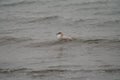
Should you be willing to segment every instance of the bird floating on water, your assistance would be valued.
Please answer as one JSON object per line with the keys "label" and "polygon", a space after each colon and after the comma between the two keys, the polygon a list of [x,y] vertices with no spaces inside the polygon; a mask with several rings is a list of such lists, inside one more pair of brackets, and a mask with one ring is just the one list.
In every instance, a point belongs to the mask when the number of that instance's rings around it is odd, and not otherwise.
{"label": "bird floating on water", "polygon": [[64,32],[59,32],[55,35],[57,35],[57,39],[61,41],[72,41],[73,39],[73,38],[69,36],[66,36],[62,33]]}

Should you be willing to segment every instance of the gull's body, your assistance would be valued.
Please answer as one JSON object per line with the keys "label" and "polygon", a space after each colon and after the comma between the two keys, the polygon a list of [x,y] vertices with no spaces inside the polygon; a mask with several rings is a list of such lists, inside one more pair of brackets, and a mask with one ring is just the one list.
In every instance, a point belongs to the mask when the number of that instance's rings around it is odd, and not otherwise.
{"label": "gull's body", "polygon": [[57,34],[57,38],[58,40],[69,41],[73,40],[73,38],[69,36],[65,36],[62,32],[58,32]]}

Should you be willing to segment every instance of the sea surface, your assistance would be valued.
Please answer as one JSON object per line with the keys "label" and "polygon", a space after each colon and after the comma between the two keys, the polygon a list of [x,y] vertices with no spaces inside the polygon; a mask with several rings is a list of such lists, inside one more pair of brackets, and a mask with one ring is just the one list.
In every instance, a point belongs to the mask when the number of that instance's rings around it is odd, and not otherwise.
{"label": "sea surface", "polygon": [[[0,80],[120,80],[120,0],[0,0]],[[65,35],[69,35],[76,39],[72,41],[58,41],[56,37],[56,33],[62,31]]]}

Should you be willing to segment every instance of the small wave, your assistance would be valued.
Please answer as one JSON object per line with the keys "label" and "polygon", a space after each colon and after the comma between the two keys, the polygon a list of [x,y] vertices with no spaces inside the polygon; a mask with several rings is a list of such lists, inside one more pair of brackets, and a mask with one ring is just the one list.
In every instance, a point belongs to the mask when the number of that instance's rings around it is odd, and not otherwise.
{"label": "small wave", "polygon": [[81,72],[88,73],[89,72],[90,73],[97,72],[101,73],[99,72],[106,73],[120,73],[120,68],[109,68],[107,69],[87,69],[75,70],[71,71],[74,72]]}
{"label": "small wave", "polygon": [[10,73],[20,72],[27,71],[30,69],[24,68],[12,69],[6,68],[8,69],[2,69],[1,67],[0,72],[1,73],[5,73],[3,74],[7,73],[5,74]]}
{"label": "small wave", "polygon": [[78,40],[78,42],[87,43],[91,44],[94,43],[98,43],[96,44],[103,43],[120,43],[120,40],[116,39],[111,39],[113,40],[107,39],[89,39],[87,40]]}
{"label": "small wave", "polygon": [[76,6],[84,6],[88,5],[92,5],[96,4],[94,5],[99,4],[105,4],[109,2],[107,1],[88,1],[84,2],[80,3],[81,2],[76,3],[72,3],[64,5],[65,7]]}
{"label": "small wave", "polygon": [[82,22],[93,21],[97,19],[77,19],[73,21],[75,25],[76,24]]}
{"label": "small wave", "polygon": [[53,40],[55,41],[49,41],[39,42],[31,43],[25,46],[30,47],[47,47],[57,45],[65,44],[65,42],[61,41],[57,41]]}
{"label": "small wave", "polygon": [[0,46],[7,45],[7,44],[11,44],[18,43],[30,40],[32,39],[26,38],[17,38],[9,36],[3,36],[5,37],[0,37]]}
{"label": "small wave", "polygon": [[111,40],[107,39],[87,39],[89,40],[85,39],[75,39],[72,41],[66,41],[68,42],[64,41],[60,41],[56,40],[51,41],[37,42],[31,43],[27,45],[26,46],[26,47],[30,47],[34,48],[39,47],[49,47],[57,45],[62,45],[71,43],[75,43],[86,44],[95,44],[106,43],[104,44],[113,43],[118,43],[119,45],[120,41],[120,40],[116,39]]}
{"label": "small wave", "polygon": [[33,74],[36,73],[40,73],[38,74],[43,73],[41,74],[46,73],[56,73],[65,72],[69,70],[56,69],[47,69],[43,70],[31,71],[29,73]]}
{"label": "small wave", "polygon": [[[120,11],[108,11],[110,12],[105,11],[103,12],[97,12],[93,14],[96,15],[119,15],[120,13]],[[98,9],[108,9],[112,10],[110,8],[104,7],[103,8],[101,7],[102,8],[98,7]]]}
{"label": "small wave", "polygon": [[21,1],[17,2],[19,1],[11,3],[1,4],[0,7],[6,7],[15,6],[27,4],[32,4],[36,2],[34,1],[28,1],[22,0],[24,1]]}
{"label": "small wave", "polygon": [[106,0],[103,1],[96,1],[88,2],[90,1],[86,2],[84,2],[80,5],[89,5],[92,4],[90,5],[97,4],[105,4],[109,2]]}
{"label": "small wave", "polygon": [[101,22],[103,23],[98,23],[97,26],[109,25],[120,24],[120,20],[108,20],[110,21]]}
{"label": "small wave", "polygon": [[27,21],[27,23],[33,23],[38,22],[45,21],[49,20],[47,21],[51,20],[55,20],[59,18],[59,16],[53,16],[55,15],[51,16],[47,16],[38,18],[33,20]]}
{"label": "small wave", "polygon": [[29,76],[36,77],[43,77],[53,75],[58,75],[62,73],[67,72],[67,70],[61,69],[50,69],[40,70],[36,70],[25,68],[11,69],[7,68],[9,69],[0,69],[0,73],[3,74],[8,74],[17,73],[15,74],[20,73],[24,73]]}
{"label": "small wave", "polygon": [[28,73],[26,74],[31,76],[34,77],[40,77],[53,76],[60,76],[58,75],[63,74],[69,70],[59,69],[47,69],[43,70],[31,71]]}
{"label": "small wave", "polygon": [[105,24],[113,24],[120,23],[120,20],[110,20],[112,21],[107,21],[103,23]]}
{"label": "small wave", "polygon": [[26,76],[35,77],[33,78],[37,77],[42,78],[52,76],[57,76],[61,77],[61,75],[64,76],[64,74],[68,74],[83,73],[97,73],[95,72],[100,73],[120,73],[120,68],[116,68],[102,69],[80,69],[76,70],[68,69],[49,69],[37,70],[25,68],[20,68],[16,69],[0,69],[0,74],[14,74],[15,77],[15,73],[17,75],[20,73],[25,75]]}
{"label": "small wave", "polygon": [[64,73],[68,71],[67,70],[61,69],[50,69],[40,70],[36,70],[25,68],[19,68],[17,69],[0,69],[0,74],[7,74],[5,75],[10,74],[14,74],[14,76],[20,74],[20,73],[26,75],[27,76],[36,77],[40,77],[43,78],[41,77],[55,76],[59,76],[59,75]]}
{"label": "small wave", "polygon": [[120,72],[120,71],[119,67],[118,69],[116,68],[112,68],[114,69],[100,69],[100,71],[109,72],[107,73],[116,72]]}

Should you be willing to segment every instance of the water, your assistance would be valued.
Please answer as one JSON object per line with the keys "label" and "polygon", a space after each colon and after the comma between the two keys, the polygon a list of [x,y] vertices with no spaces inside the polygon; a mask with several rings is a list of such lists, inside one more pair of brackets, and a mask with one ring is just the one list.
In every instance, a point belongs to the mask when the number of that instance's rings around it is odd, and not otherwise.
{"label": "water", "polygon": [[[120,0],[0,0],[0,80],[120,80],[120,22]],[[60,31],[64,32],[66,35],[70,35],[77,39],[69,42],[61,42],[56,39],[56,33]]]}

